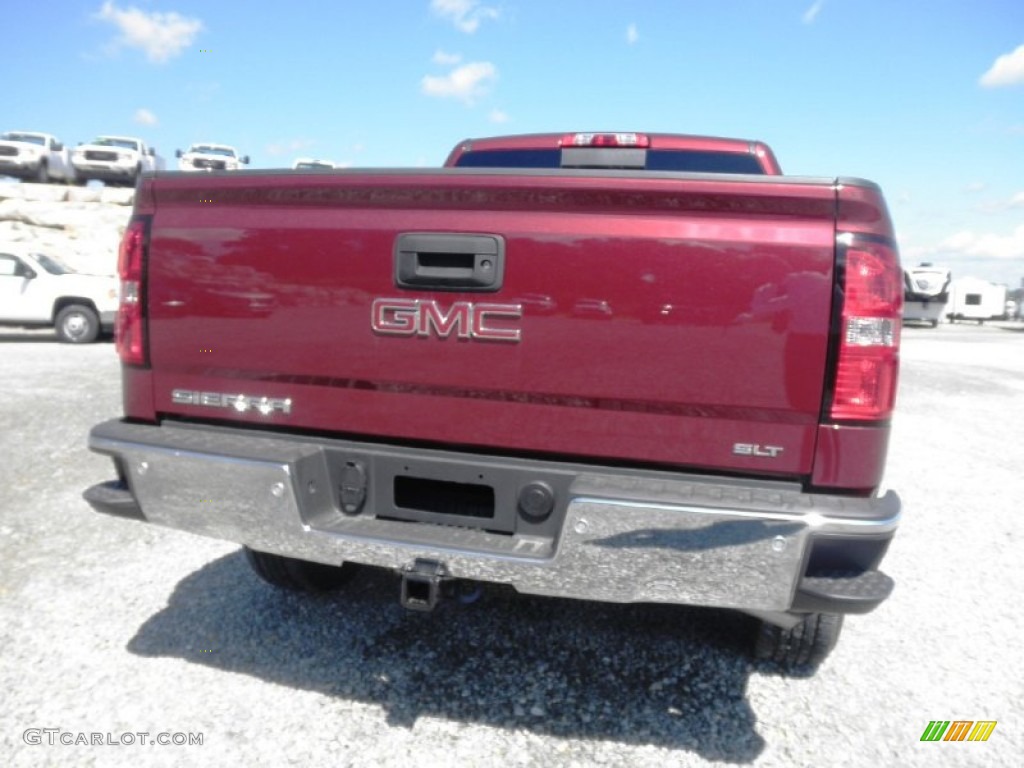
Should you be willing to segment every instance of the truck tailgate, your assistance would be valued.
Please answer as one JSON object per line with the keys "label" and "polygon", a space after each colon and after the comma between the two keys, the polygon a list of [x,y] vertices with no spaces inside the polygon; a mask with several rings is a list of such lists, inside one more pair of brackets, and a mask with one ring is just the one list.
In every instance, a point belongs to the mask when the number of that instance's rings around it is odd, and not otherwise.
{"label": "truck tailgate", "polygon": [[[836,190],[828,181],[604,172],[511,173],[446,170],[417,172],[353,171],[324,174],[256,172],[198,177],[172,174],[144,181],[137,213],[153,216],[146,296],[154,404],[163,416],[224,420],[396,441],[417,441],[509,453],[523,452],[792,476],[810,473],[823,395],[833,290]],[[396,241],[406,235],[481,235],[504,248],[500,287],[495,291],[396,285]],[[413,239],[432,244],[424,272],[464,264],[440,238]]]}

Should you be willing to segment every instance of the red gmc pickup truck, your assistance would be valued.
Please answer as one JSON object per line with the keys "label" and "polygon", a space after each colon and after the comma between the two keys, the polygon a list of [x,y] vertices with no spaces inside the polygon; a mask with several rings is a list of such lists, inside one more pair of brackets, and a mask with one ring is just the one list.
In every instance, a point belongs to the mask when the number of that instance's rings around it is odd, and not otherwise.
{"label": "red gmc pickup truck", "polygon": [[735,609],[759,619],[752,650],[785,668],[813,666],[835,646],[844,614],[869,612],[889,596],[894,582],[878,569],[901,516],[898,496],[880,490],[896,388],[903,283],[892,225],[879,188],[861,179],[783,177],[771,150],[757,142],[657,134],[601,133],[504,137],[461,142],[443,169],[272,171],[144,175],[120,253],[121,298],[116,343],[123,365],[124,418],[94,426],[88,445],[113,459],[117,478],[85,491],[95,510],[240,543],[258,576],[280,587],[315,590],[339,588],[358,563],[396,571],[403,605],[427,611],[458,585],[495,581],[525,593],[603,601],[669,603]]}

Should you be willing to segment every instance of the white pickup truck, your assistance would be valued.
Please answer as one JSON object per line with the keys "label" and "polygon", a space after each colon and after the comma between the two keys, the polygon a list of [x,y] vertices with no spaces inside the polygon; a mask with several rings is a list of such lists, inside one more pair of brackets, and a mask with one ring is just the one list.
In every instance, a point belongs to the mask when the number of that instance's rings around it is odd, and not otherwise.
{"label": "white pickup truck", "polygon": [[8,175],[27,181],[46,183],[53,181],[74,182],[76,178],[74,168],[70,161],[69,152],[55,136],[44,133],[24,131],[13,131],[0,134],[0,175]]}
{"label": "white pickup truck", "polygon": [[23,243],[0,242],[0,325],[30,327],[54,327],[60,341],[72,343],[88,343],[96,340],[101,332],[110,333],[113,329],[119,299],[118,282],[115,277],[84,274],[76,272],[53,257],[35,251]]}
{"label": "white pickup truck", "polygon": [[71,157],[76,173],[80,179],[87,181],[92,179],[101,180],[108,184],[122,184],[126,186],[134,186],[140,173],[164,169],[164,163],[156,154],[155,149],[146,145],[141,139],[130,137],[108,136],[100,136],[87,144],[80,144],[73,152]]}
{"label": "white pickup truck", "polygon": [[187,151],[177,150],[176,154],[179,170],[188,171],[239,170],[241,165],[250,163],[249,156],[240,156],[233,146],[205,143],[191,144]]}
{"label": "white pickup truck", "polygon": [[312,170],[318,170],[333,169],[337,167],[332,161],[312,159],[310,158],[299,158],[294,161],[293,169]]}

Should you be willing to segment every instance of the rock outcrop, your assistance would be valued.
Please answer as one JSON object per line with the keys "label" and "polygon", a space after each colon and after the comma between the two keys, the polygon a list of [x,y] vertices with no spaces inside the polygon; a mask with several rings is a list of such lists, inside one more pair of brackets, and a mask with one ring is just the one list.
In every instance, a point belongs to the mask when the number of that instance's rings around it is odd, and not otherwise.
{"label": "rock outcrop", "polygon": [[0,184],[0,251],[4,242],[27,243],[41,252],[52,255],[79,271],[95,274],[116,275],[118,244],[131,215],[134,189],[77,187],[10,182]]}

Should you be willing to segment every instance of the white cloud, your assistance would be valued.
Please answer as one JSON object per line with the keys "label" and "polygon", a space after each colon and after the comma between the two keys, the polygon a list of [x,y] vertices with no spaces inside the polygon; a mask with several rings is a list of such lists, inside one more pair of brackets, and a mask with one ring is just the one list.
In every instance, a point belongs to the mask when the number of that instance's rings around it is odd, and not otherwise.
{"label": "white cloud", "polygon": [[482,21],[497,19],[499,15],[498,9],[481,5],[479,0],[431,0],[431,9],[436,15],[449,20],[461,31],[468,34],[474,33],[479,27]]}
{"label": "white cloud", "polygon": [[1012,52],[998,57],[988,71],[983,74],[979,81],[983,87],[991,88],[1024,84],[1024,45],[1020,45]]}
{"label": "white cloud", "polygon": [[964,230],[948,237],[939,244],[938,250],[956,252],[984,259],[1006,260],[1011,259],[1024,259],[1024,225],[1020,225],[1009,235],[1001,235],[993,233],[977,233],[971,230]]}
{"label": "white cloud", "polygon": [[1004,213],[1011,210],[1024,208],[1024,192],[1019,192],[1008,199],[992,200],[983,201],[974,206],[975,211],[986,214],[997,214]]}
{"label": "white cloud", "polygon": [[970,183],[965,187],[965,191],[969,193],[976,193],[984,191],[988,186],[983,182],[974,181]]}
{"label": "white cloud", "polygon": [[822,9],[825,0],[816,0],[804,13],[802,17],[802,22],[808,25],[813,24]]}
{"label": "white cloud", "polygon": [[899,246],[901,261],[904,267],[923,260],[926,260],[933,255],[935,249],[933,248],[909,243],[906,238],[902,238]]}
{"label": "white cloud", "polygon": [[446,76],[425,76],[421,82],[421,89],[424,94],[441,98],[452,98],[460,100],[467,104],[472,104],[479,98],[487,94],[497,76],[497,70],[491,62],[471,62],[454,69]]}
{"label": "white cloud", "polygon": [[149,110],[144,108],[140,108],[135,112],[133,120],[140,125],[153,126],[158,125],[158,120],[154,113]]}
{"label": "white cloud", "polygon": [[639,35],[637,27],[635,23],[631,23],[627,26],[626,35],[627,44],[634,45],[639,39]]}
{"label": "white cloud", "polygon": [[462,59],[461,54],[452,54],[439,49],[433,54],[432,61],[435,63],[444,66],[452,66],[459,63]]}
{"label": "white cloud", "polygon": [[184,17],[177,13],[145,12],[133,7],[122,9],[108,1],[104,3],[96,17],[101,20],[114,24],[121,32],[116,42],[121,45],[142,50],[151,62],[161,63],[179,54],[191,44],[203,27],[202,22],[197,19]]}
{"label": "white cloud", "polygon": [[495,108],[489,114],[488,118],[490,122],[497,124],[502,124],[507,122],[509,118],[507,114],[503,110]]}

